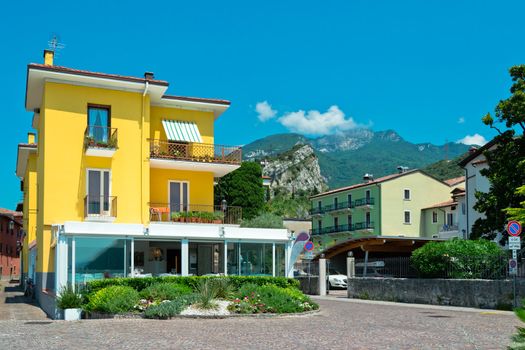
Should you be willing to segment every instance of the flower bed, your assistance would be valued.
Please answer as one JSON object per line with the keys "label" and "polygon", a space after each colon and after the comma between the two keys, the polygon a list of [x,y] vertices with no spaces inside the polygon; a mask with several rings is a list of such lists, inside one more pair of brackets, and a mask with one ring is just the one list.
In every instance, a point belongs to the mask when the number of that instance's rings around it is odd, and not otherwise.
{"label": "flower bed", "polygon": [[90,282],[85,292],[83,309],[99,318],[101,314],[116,315],[129,315],[149,318],[168,319],[182,314],[192,316],[219,316],[257,314],[288,314],[305,312],[319,309],[318,305],[312,301],[297,288],[297,284],[288,279],[257,277],[247,278],[236,276],[226,277],[179,277],[153,278],[143,283],[135,283],[130,280],[141,281],[146,279],[129,279],[125,278]]}

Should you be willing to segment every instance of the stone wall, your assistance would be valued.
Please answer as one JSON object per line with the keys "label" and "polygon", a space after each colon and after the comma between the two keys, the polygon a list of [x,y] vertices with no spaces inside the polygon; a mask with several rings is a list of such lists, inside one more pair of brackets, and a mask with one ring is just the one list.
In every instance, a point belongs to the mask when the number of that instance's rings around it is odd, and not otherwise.
{"label": "stone wall", "polygon": [[[513,302],[513,280],[473,280],[451,279],[413,279],[391,278],[353,278],[348,280],[348,298],[354,298],[400,302],[471,307],[489,309],[511,309]],[[525,298],[525,280],[518,280],[516,286],[518,300]]]}
{"label": "stone wall", "polygon": [[319,277],[317,276],[298,276],[293,278],[299,280],[300,284],[300,289],[301,289],[303,293],[311,295],[319,295]]}

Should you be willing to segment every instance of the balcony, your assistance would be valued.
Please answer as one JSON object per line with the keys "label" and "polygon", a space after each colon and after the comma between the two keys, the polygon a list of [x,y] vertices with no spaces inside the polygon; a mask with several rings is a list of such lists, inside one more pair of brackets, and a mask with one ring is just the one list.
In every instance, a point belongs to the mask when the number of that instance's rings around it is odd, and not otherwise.
{"label": "balcony", "polygon": [[366,230],[374,230],[374,222],[361,222],[356,224],[346,225],[330,226],[319,229],[319,228],[315,229],[315,228],[310,231],[311,235],[330,234],[337,233],[350,232]]}
{"label": "balcony", "polygon": [[240,166],[242,159],[242,148],[235,146],[227,146],[211,144],[195,143],[188,143],[150,139],[150,163],[152,167],[157,168],[214,172],[216,177],[222,176],[236,169]]}
{"label": "balcony", "polygon": [[117,129],[100,126],[87,126],[85,131],[84,138],[85,153],[87,156],[108,157],[112,157],[115,152],[118,148],[118,144]]}
{"label": "balcony", "polygon": [[459,237],[459,230],[458,225],[448,225],[446,224],[439,228],[438,237],[441,238],[448,239],[452,238]]}
{"label": "balcony", "polygon": [[354,201],[354,207],[369,207],[375,204],[373,203],[375,202],[373,197],[369,197],[371,198],[364,198],[358,199]]}
{"label": "balcony", "polygon": [[157,222],[189,223],[204,224],[218,224],[239,225],[242,218],[242,208],[234,206],[208,205],[191,204],[185,205],[171,205],[164,203],[150,203],[150,222]]}
{"label": "balcony", "polygon": [[84,198],[84,216],[86,221],[92,221],[113,222],[117,215],[117,197],[113,196],[89,196],[89,195]]}
{"label": "balcony", "polygon": [[354,202],[342,202],[335,205],[334,204],[323,206],[325,207],[318,208],[320,207],[312,208],[309,211],[309,212],[311,216],[318,216],[322,214],[330,212],[334,213],[344,211],[348,211],[355,207],[355,206]]}

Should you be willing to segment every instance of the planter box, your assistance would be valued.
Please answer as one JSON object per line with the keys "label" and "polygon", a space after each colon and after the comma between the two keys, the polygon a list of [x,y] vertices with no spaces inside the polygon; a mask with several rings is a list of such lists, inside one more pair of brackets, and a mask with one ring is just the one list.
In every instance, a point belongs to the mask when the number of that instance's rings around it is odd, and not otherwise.
{"label": "planter box", "polygon": [[64,311],[63,309],[64,316],[64,320],[69,321],[81,320],[82,311],[82,309],[65,309]]}

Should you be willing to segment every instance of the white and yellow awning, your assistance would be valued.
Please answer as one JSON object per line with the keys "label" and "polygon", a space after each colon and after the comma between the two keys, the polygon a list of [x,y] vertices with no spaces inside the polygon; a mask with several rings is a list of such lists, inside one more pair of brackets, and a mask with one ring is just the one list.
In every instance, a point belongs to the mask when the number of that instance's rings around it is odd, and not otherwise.
{"label": "white and yellow awning", "polygon": [[170,120],[161,120],[168,140],[173,141],[182,141],[187,142],[202,143],[202,138],[197,125],[193,122]]}

